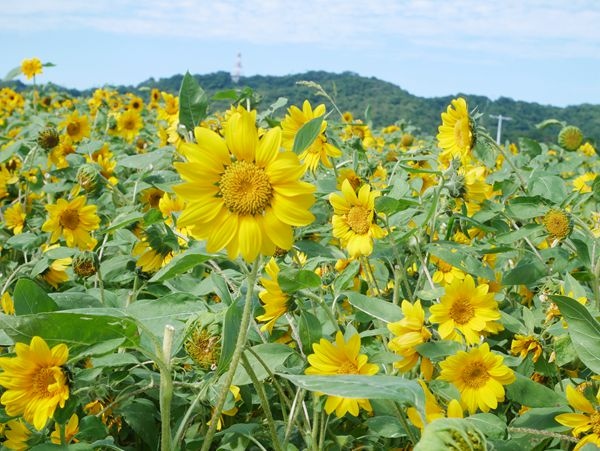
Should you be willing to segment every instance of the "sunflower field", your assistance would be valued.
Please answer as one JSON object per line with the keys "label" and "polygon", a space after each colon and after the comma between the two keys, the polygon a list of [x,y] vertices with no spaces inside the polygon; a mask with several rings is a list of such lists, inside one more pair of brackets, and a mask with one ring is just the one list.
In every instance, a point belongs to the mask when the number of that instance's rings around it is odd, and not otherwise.
{"label": "sunflower field", "polygon": [[[102,87],[86,98],[71,96],[38,83],[46,65],[33,57],[13,72],[34,82],[23,92],[0,88],[0,432],[2,449],[21,450],[417,450],[595,450],[600,445],[600,182],[595,179],[600,166],[594,143],[578,127],[549,118],[538,126],[556,129],[555,143],[526,139],[498,144],[478,123],[481,116],[464,98],[455,98],[441,115],[437,134],[429,135],[402,119],[382,129],[339,109],[334,100],[318,83],[303,82],[322,97],[322,104],[288,105],[286,98],[265,106],[249,88],[226,91],[209,98],[188,72],[177,95],[153,89],[129,94]],[[225,100],[232,106],[220,112],[212,106]]]}

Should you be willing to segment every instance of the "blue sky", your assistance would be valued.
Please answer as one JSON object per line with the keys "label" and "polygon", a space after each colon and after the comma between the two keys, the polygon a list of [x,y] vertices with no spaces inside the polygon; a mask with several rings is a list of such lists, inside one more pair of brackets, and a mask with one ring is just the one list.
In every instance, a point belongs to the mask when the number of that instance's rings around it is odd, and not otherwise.
{"label": "blue sky", "polygon": [[516,99],[560,106],[582,103],[600,104],[600,0],[511,0],[493,1],[471,0],[291,0],[97,0],[93,2],[73,0],[21,0],[4,6],[0,19],[0,40],[3,44],[0,61],[0,78],[24,59],[35,56],[58,66],[46,69],[40,81],[49,81],[69,87],[85,88],[111,84],[136,84],[151,77],[159,78],[185,72],[204,73],[234,70],[237,52],[242,52],[242,75],[285,75],[313,70],[350,71],[392,82],[414,94],[428,97],[464,93],[485,95],[493,99],[504,96]]}

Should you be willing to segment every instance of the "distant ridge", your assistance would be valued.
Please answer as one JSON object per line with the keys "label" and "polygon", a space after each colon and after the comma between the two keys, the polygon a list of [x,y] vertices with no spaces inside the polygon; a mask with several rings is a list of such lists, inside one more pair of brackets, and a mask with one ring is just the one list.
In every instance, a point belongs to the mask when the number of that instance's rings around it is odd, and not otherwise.
{"label": "distant ridge", "polygon": [[[440,121],[440,115],[452,99],[460,95],[466,98],[471,109],[475,107],[484,115],[482,119],[489,132],[495,137],[496,121],[488,116],[501,114],[513,118],[503,128],[503,138],[516,141],[518,137],[529,137],[541,140],[554,140],[559,128],[555,126],[540,131],[534,126],[546,119],[554,118],[580,127],[586,136],[596,143],[600,143],[600,105],[584,104],[565,107],[559,107],[514,100],[503,96],[494,101],[484,96],[459,93],[442,97],[425,98],[413,95],[396,85],[373,77],[364,77],[352,72],[344,72],[339,74],[322,71],[315,71],[283,76],[265,76],[261,75],[242,77],[238,84],[234,84],[229,73],[223,71],[209,74],[194,76],[210,96],[221,90],[249,87],[263,97],[262,105],[264,109],[279,97],[288,98],[288,105],[300,105],[305,98],[312,103],[329,103],[324,97],[317,96],[314,90],[296,84],[302,80],[313,81],[321,85],[334,99],[341,111],[351,111],[356,117],[365,120],[365,110],[370,107],[369,117],[375,127],[392,124],[401,120],[408,121],[426,134],[435,135]],[[169,92],[177,93],[183,77],[179,74],[167,78],[149,79],[135,86],[119,86],[115,88],[122,92],[137,90],[141,88],[156,88]],[[78,91],[54,86],[58,89],[63,89],[73,95],[89,95],[93,90]],[[17,89],[22,89],[26,86],[17,81],[9,83]],[[222,103],[214,106],[220,107]]]}

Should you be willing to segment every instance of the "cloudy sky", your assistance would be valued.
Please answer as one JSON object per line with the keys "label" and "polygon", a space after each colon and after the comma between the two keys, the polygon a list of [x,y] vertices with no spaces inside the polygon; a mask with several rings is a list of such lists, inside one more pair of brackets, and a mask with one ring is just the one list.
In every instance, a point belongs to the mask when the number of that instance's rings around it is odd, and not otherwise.
{"label": "cloudy sky", "polygon": [[22,0],[9,4],[4,0],[0,17],[1,77],[26,58],[35,56],[58,66],[46,69],[40,81],[51,81],[68,87],[85,88],[110,84],[136,84],[151,77],[159,78],[185,72],[202,73],[234,70],[237,52],[242,52],[242,75],[285,75],[313,70],[350,71],[392,82],[414,94],[428,97],[461,93],[486,95],[494,99],[500,96],[561,106],[582,103],[600,104],[600,0],[512,0],[492,1],[470,0],[256,0],[96,0],[92,2],[72,0]]}

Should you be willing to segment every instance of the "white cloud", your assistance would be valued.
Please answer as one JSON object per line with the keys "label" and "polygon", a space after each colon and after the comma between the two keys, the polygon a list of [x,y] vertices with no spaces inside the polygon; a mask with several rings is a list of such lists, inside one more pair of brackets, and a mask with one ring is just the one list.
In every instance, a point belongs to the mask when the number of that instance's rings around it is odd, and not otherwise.
{"label": "white cloud", "polygon": [[218,39],[233,42],[260,44],[306,44],[331,48],[359,47],[363,49],[378,46],[402,48],[409,45],[441,52],[445,49],[479,52],[495,55],[518,55],[522,57],[585,57],[597,59],[600,54],[600,3],[593,0],[548,1],[538,0],[506,0],[499,2],[472,0],[438,1],[434,0],[309,0],[294,1],[270,0],[251,1],[247,0],[100,0],[93,2],[70,0],[23,0],[3,10],[0,19],[0,30],[18,32],[68,30],[79,33],[94,30],[126,35],[167,36],[184,37],[202,41]]}

